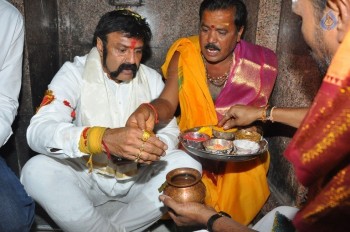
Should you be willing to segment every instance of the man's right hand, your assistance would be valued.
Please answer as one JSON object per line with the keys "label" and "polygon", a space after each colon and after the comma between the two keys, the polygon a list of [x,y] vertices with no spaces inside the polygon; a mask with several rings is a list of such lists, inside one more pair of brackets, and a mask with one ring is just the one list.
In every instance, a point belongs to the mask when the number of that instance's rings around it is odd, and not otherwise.
{"label": "man's right hand", "polygon": [[228,129],[239,126],[246,126],[251,124],[255,121],[260,119],[265,109],[264,107],[258,107],[243,105],[233,105],[235,106],[231,106],[229,110],[225,113],[224,117],[219,121],[218,126],[222,126],[226,129]]}
{"label": "man's right hand", "polygon": [[[160,195],[159,198],[169,209],[169,214],[170,216],[178,226],[188,226],[199,225],[206,226],[210,217],[218,213],[214,209],[209,206],[195,202],[191,202],[179,203],[174,200],[168,196],[164,195]],[[235,231],[238,232],[251,232],[255,231],[245,226],[240,224],[232,219],[227,217],[222,217],[222,219],[216,221],[212,231],[229,232]]]}
{"label": "man's right hand", "polygon": [[[111,155],[115,155],[122,158],[130,160],[135,160],[140,163],[145,163],[149,164],[160,159],[161,157],[165,155],[165,151],[168,149],[167,145],[150,132],[145,131],[138,128],[126,127],[122,127],[124,128],[107,129],[103,136],[103,141],[108,148]],[[144,136],[148,134],[151,136]]]}
{"label": "man's right hand", "polygon": [[138,128],[142,130],[153,131],[155,124],[155,119],[156,121],[155,115],[153,111],[149,106],[142,104],[130,115],[130,116],[126,123],[126,127],[131,127]]}
{"label": "man's right hand", "polygon": [[178,226],[183,226],[202,225],[206,225],[207,220],[213,215],[217,212],[212,208],[203,204],[195,202],[179,203],[174,200],[170,197],[165,195],[160,195],[159,198],[170,210],[168,211],[170,216]]}

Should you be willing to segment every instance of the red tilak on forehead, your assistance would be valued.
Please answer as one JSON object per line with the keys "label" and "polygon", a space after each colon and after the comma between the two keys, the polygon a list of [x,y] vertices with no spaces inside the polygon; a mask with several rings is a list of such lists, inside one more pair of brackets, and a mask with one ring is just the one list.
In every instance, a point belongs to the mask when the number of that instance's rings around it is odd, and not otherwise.
{"label": "red tilak on forehead", "polygon": [[132,39],[131,44],[131,49],[134,49],[136,45],[136,41],[137,43],[136,39]]}
{"label": "red tilak on forehead", "polygon": [[216,27],[213,25],[211,25],[211,28],[214,29]]}

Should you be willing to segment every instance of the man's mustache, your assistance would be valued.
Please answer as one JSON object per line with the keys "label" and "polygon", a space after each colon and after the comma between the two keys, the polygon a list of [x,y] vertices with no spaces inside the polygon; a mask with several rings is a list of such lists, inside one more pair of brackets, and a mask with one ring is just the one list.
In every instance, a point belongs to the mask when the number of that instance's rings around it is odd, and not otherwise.
{"label": "man's mustache", "polygon": [[205,49],[210,49],[220,51],[222,50],[214,44],[212,43],[207,43],[209,44],[205,45]]}
{"label": "man's mustache", "polygon": [[136,75],[137,69],[138,69],[136,64],[124,63],[120,65],[116,71],[110,72],[110,76],[114,79],[116,79],[123,70],[131,70],[133,73],[133,79]]}

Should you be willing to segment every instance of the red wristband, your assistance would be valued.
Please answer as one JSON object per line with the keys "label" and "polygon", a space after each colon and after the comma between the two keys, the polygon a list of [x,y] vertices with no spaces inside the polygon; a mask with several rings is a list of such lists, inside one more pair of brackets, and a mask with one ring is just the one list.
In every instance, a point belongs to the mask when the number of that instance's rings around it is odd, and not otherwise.
{"label": "red wristband", "polygon": [[142,105],[146,105],[152,109],[155,115],[155,124],[159,123],[158,114],[155,108],[152,104],[148,103],[142,103]]}
{"label": "red wristband", "polygon": [[110,161],[111,157],[110,152],[108,147],[104,142],[103,140],[102,143],[102,144],[106,152],[108,160],[109,159]]}

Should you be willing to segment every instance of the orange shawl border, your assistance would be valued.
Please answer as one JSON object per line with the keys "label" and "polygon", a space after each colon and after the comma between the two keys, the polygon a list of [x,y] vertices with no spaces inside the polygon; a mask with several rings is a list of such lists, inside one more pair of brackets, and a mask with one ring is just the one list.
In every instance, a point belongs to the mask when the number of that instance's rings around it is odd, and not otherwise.
{"label": "orange shawl border", "polygon": [[[206,83],[206,74],[204,64],[202,60],[200,49],[197,36],[186,38],[182,38],[178,40],[172,45],[167,54],[165,62],[161,68],[164,76],[166,79],[166,71],[173,54],[178,50],[181,54],[179,61],[179,99],[181,112],[186,112],[186,114],[181,114],[179,121],[179,126],[182,131],[195,127],[206,125],[216,125],[218,120],[217,119],[216,113],[213,101]],[[186,76],[183,75],[185,72]]]}

